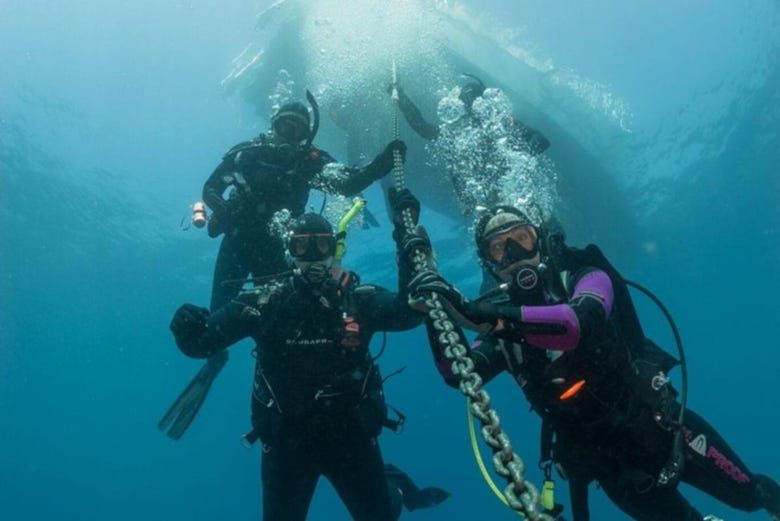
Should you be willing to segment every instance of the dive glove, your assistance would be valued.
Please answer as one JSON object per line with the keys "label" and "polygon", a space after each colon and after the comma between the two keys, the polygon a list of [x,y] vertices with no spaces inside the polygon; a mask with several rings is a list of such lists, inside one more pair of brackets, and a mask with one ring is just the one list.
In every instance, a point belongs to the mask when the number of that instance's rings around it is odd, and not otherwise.
{"label": "dive glove", "polygon": [[490,329],[496,326],[501,315],[498,309],[493,304],[486,302],[474,302],[468,299],[456,288],[450,284],[440,275],[435,271],[428,268],[419,272],[408,284],[409,295],[414,307],[420,307],[416,305],[432,293],[438,295],[450,309],[459,315],[458,321],[468,328],[481,330]]}
{"label": "dive glove", "polygon": [[405,162],[407,146],[402,140],[396,139],[389,143],[381,153],[376,156],[369,166],[370,169],[375,172],[376,177],[382,177],[391,171],[394,166],[394,152],[397,151],[400,153],[402,162]]}
{"label": "dive glove", "polygon": [[405,229],[397,227],[393,232],[393,237],[398,247],[399,256],[404,259],[414,261],[413,257],[416,251],[421,250],[425,255],[429,255],[432,250],[432,247],[427,232],[422,225],[417,225],[412,233],[405,233]]}
{"label": "dive glove", "polygon": [[391,209],[393,222],[396,227],[404,227],[403,214],[405,210],[409,209],[412,216],[413,224],[417,224],[419,218],[421,205],[418,199],[409,190],[405,188],[401,190],[391,187],[388,191],[389,204]]}
{"label": "dive glove", "polygon": [[387,94],[392,96],[394,90],[396,90],[397,91],[399,96],[402,96],[403,94],[402,88],[398,82],[392,82],[394,83],[389,83],[386,88],[386,90]]}
{"label": "dive glove", "polygon": [[196,306],[192,304],[183,304],[175,313],[170,324],[170,328],[179,347],[183,349],[188,344],[202,335],[207,328],[207,324],[210,314],[208,309]]}

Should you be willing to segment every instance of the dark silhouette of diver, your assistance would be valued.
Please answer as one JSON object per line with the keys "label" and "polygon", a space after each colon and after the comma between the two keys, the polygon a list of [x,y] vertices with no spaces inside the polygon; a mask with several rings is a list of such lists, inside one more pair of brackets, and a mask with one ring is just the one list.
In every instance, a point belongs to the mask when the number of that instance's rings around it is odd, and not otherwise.
{"label": "dark silhouette of diver", "polygon": [[[627,284],[594,244],[582,250],[565,246],[563,231],[551,222],[537,227],[520,211],[512,206],[499,206],[484,213],[474,232],[481,262],[504,285],[489,299],[469,300],[432,269],[420,273],[409,283],[412,299],[435,292],[461,324],[482,332],[468,354],[478,374],[487,382],[504,371],[513,375],[533,408],[542,418],[542,458],[561,467],[569,482],[574,521],[589,521],[587,497],[589,483],[596,481],[615,504],[633,519],[644,521],[700,521],[704,519],[679,492],[676,485],[681,479],[736,509],[747,511],[765,509],[777,519],[780,514],[780,487],[772,478],[751,472],[718,432],[696,413],[687,409],[679,424],[681,405],[666,373],[678,362],[645,337],[629,294]],[[438,369],[449,385],[458,386],[451,364],[445,357],[439,334],[428,321],[429,340]],[[413,236],[402,240],[422,243],[427,239]],[[457,330],[463,344],[468,345],[462,330]]]}
{"label": "dark silhouette of diver", "polygon": [[[214,271],[210,309],[215,310],[222,307],[238,294],[250,274],[257,280],[287,270],[282,240],[271,228],[271,222],[276,212],[287,209],[294,218],[303,213],[311,189],[350,196],[357,194],[388,173],[393,167],[393,152],[398,150],[405,159],[406,145],[400,140],[392,141],[372,162],[363,168],[348,167],[328,172],[325,166],[336,161],[331,155],[313,144],[319,125],[319,111],[315,99],[307,92],[314,116],[312,124],[308,109],[300,102],[286,103],[272,117],[270,130],[252,140],[240,143],[229,150],[203,186],[203,199],[213,212],[208,223],[208,232],[211,237],[223,236]],[[183,436],[204,402],[212,384],[227,361],[227,351],[222,351],[209,360],[174,402],[158,424],[158,428],[175,440]],[[231,189],[227,200],[223,195]]]}
{"label": "dark silhouette of diver", "polygon": [[[300,102],[286,103],[272,118],[270,130],[254,139],[237,145],[230,149],[206,182],[203,189],[203,199],[213,212],[208,227],[209,236],[214,237],[224,234],[215,268],[210,309],[214,310],[223,306],[240,291],[241,284],[235,281],[244,279],[251,273],[255,278],[285,270],[284,249],[280,239],[269,227],[271,220],[276,212],[285,209],[295,218],[303,213],[311,188],[349,196],[356,195],[389,172],[393,165],[393,152],[398,149],[403,156],[407,147],[400,140],[393,141],[370,163],[363,168],[348,167],[332,176],[323,171],[325,166],[336,161],[329,153],[313,145],[319,118],[315,103],[310,96],[316,120],[312,126],[307,108]],[[226,191],[233,188],[227,200],[223,198]],[[224,281],[234,281],[231,285]]]}
{"label": "dark silhouette of diver", "polygon": [[333,265],[337,241],[330,224],[318,214],[305,214],[295,223],[288,248],[298,270],[291,276],[245,292],[214,312],[189,304],[182,305],[174,316],[170,326],[180,350],[190,357],[207,358],[248,336],[256,341],[256,366],[252,399],[252,431],[244,438],[250,443],[258,439],[263,443],[262,463],[263,521],[304,521],[319,477],[323,474],[331,483],[356,521],[394,521],[399,517],[402,503],[408,510],[435,506],[450,495],[439,488],[417,488],[408,476],[395,467],[384,464],[377,438],[388,421],[382,378],[368,345],[375,331],[404,331],[421,324],[421,317],[407,305],[406,288],[410,272],[409,262],[399,262],[399,294],[376,286],[361,284],[358,275]]}
{"label": "dark silhouette of diver", "polygon": [[[469,166],[468,176],[477,175],[488,177],[481,181],[488,189],[497,188],[497,182],[505,169],[492,167],[501,163],[501,154],[497,153],[495,143],[478,142],[471,144],[470,154],[477,161]],[[511,149],[526,152],[532,156],[536,156],[549,149],[550,143],[542,133],[523,123],[519,118],[512,116],[510,120],[504,123],[508,126],[507,140]],[[443,128],[426,120],[417,106],[398,84],[390,85],[390,91],[396,90],[398,94],[398,105],[408,124],[422,138],[428,140],[438,140]],[[478,77],[465,74],[466,80],[460,89],[459,98],[466,113],[455,124],[466,127],[479,127],[481,123],[480,118],[473,111],[474,102],[484,94],[486,87]],[[487,201],[481,201],[466,185],[461,171],[462,167],[454,165],[447,165],[456,194],[465,213],[470,216],[477,204],[490,205],[497,204],[497,192],[489,193]]]}

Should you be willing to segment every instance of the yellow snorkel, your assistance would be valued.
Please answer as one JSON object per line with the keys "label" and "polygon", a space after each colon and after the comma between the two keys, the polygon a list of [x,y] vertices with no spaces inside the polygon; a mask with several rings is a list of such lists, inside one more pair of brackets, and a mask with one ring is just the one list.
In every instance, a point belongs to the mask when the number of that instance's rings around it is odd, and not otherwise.
{"label": "yellow snorkel", "polygon": [[336,240],[336,247],[334,257],[334,264],[338,266],[346,252],[346,235],[349,224],[366,205],[366,200],[360,197],[355,197],[353,200],[353,205],[340,220],[337,227]]}

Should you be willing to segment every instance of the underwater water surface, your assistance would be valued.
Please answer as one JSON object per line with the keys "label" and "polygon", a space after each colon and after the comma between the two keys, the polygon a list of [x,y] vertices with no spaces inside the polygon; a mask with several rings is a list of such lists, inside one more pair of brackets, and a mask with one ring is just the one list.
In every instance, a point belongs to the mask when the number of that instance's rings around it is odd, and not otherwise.
{"label": "underwater water surface", "polygon": [[[0,0],[0,520],[157,520],[260,519],[259,447],[247,450],[237,440],[248,429],[253,362],[248,341],[237,346],[193,426],[182,440],[174,442],[156,430],[156,421],[201,364],[180,354],[167,328],[173,311],[183,302],[207,304],[218,243],[200,230],[180,228],[205,180],[228,148],[265,130],[275,101],[300,98],[309,87],[329,110],[318,142],[345,163],[365,161],[393,136],[393,110],[384,90],[390,79],[391,54],[398,59],[400,80],[424,98],[429,117],[467,66],[499,83],[519,111],[550,132],[552,163],[542,171],[517,163],[534,187],[513,197],[539,197],[544,208],[560,215],[574,246],[596,240],[626,275],[653,289],[673,312],[686,344],[690,377],[690,406],[709,419],[753,470],[780,477],[780,416],[777,403],[780,271],[780,10],[776,1],[590,2],[581,4],[499,0],[478,3],[337,1],[281,2],[276,14],[258,18],[270,1],[195,2],[107,1],[63,2]],[[389,402],[409,415],[403,435],[382,434],[384,458],[408,472],[419,484],[446,487],[454,496],[438,508],[404,514],[404,520],[513,519],[483,482],[470,451],[463,397],[443,384],[431,361],[423,329],[389,335],[382,370],[407,369],[385,385]],[[473,296],[481,278],[469,230],[442,184],[441,151],[427,148],[402,124],[400,137],[411,140],[406,172],[423,203],[423,216],[445,275]],[[345,263],[369,282],[396,287],[394,251],[380,185],[365,192],[380,227],[351,231]],[[512,379],[502,375],[488,389],[532,481],[542,480],[537,468],[539,424]],[[346,511],[326,481],[322,479],[308,517],[314,521],[347,519]],[[731,521],[766,518],[734,511],[685,485],[684,491],[699,509]],[[674,347],[662,315],[638,298],[646,328],[667,350]],[[625,519],[594,486],[590,489],[593,519]],[[557,481],[559,497],[567,504],[564,482]]]}

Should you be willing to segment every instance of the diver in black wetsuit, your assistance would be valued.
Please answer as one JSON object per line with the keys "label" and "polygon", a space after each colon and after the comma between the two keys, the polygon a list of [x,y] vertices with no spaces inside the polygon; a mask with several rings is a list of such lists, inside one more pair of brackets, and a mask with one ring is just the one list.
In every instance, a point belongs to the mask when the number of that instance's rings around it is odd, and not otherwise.
{"label": "diver in black wetsuit", "polygon": [[336,243],[330,223],[316,214],[305,214],[294,227],[288,249],[299,271],[291,277],[244,293],[213,313],[190,304],[182,305],[170,324],[179,348],[190,357],[206,358],[249,336],[257,342],[255,379],[252,400],[253,430],[247,439],[260,439],[264,448],[262,456],[263,521],[300,521],[305,519],[319,476],[327,476],[355,520],[362,521],[392,521],[398,518],[402,504],[410,510],[435,506],[450,495],[438,488],[418,489],[402,471],[383,462],[377,438],[388,417],[379,369],[367,348],[375,331],[404,331],[420,325],[422,319],[407,306],[406,286],[409,275],[408,262],[399,263],[400,294],[373,285],[362,285],[357,275],[332,266]]}
{"label": "diver in black wetsuit", "polygon": [[[406,145],[400,140],[392,141],[373,161],[363,168],[347,168],[328,173],[323,170],[326,165],[335,161],[328,153],[312,145],[319,126],[319,111],[313,96],[306,92],[314,114],[314,123],[310,124],[309,110],[299,102],[284,104],[273,117],[271,130],[250,141],[234,146],[207,180],[203,189],[203,200],[214,211],[208,223],[208,233],[212,238],[224,234],[214,270],[210,307],[212,311],[221,308],[239,293],[249,274],[259,278],[285,271],[286,266],[282,241],[269,227],[275,212],[286,209],[295,217],[303,213],[311,189],[316,188],[328,193],[355,195],[389,172],[393,166],[393,153],[397,150],[405,160]],[[157,427],[173,439],[181,438],[194,420],[213,383],[229,358],[226,350],[210,358],[168,409]],[[223,193],[233,187],[226,201]]]}
{"label": "diver in black wetsuit", "polygon": [[[508,124],[509,130],[507,137],[511,149],[527,152],[530,156],[537,156],[549,148],[550,142],[542,133],[526,125],[516,117],[512,117]],[[406,94],[398,84],[390,85],[390,91],[397,90],[399,107],[409,125],[421,137],[427,140],[437,140],[441,135],[441,126],[426,121],[418,107]],[[469,126],[480,124],[473,112],[473,103],[484,94],[486,87],[483,82],[474,76],[465,75],[468,79],[460,89],[459,98],[463,104],[465,112],[459,123]],[[469,214],[474,211],[474,207],[479,203],[490,205],[497,204],[498,200],[479,201],[465,185],[461,175],[456,175],[455,168],[450,167],[451,177],[456,193],[462,204],[463,209]],[[470,151],[473,156],[485,156],[475,165],[470,165],[470,169],[476,168],[484,175],[494,163],[500,162],[500,158],[496,156],[493,143],[474,143],[475,150]],[[498,168],[494,179],[486,179],[483,184],[494,190],[499,175],[503,172]],[[497,194],[493,193],[488,199],[495,199]]]}
{"label": "diver in black wetsuit", "polygon": [[[283,246],[280,239],[268,227],[275,212],[287,208],[295,218],[303,213],[311,188],[350,196],[358,193],[389,172],[393,165],[393,150],[399,150],[404,157],[406,146],[400,141],[393,141],[373,161],[363,168],[347,168],[339,175],[329,176],[322,172],[326,164],[335,162],[334,157],[313,145],[319,119],[316,105],[310,97],[315,116],[314,126],[310,124],[309,110],[299,102],[284,104],[273,117],[271,130],[250,141],[241,143],[231,148],[206,182],[203,189],[203,199],[213,212],[207,229],[212,238],[224,233],[214,272],[210,309],[215,310],[223,306],[240,292],[241,282],[251,273],[256,278],[286,270]],[[234,188],[226,201],[222,196],[230,187]]]}
{"label": "diver in black wetsuit", "polygon": [[[574,521],[589,521],[587,494],[589,483],[596,481],[619,508],[638,521],[701,521],[705,518],[690,505],[675,486],[681,479],[736,509],[747,511],[765,509],[777,519],[780,514],[780,486],[769,477],[751,472],[713,427],[692,411],[686,410],[681,430],[678,421],[680,407],[666,373],[678,362],[644,336],[624,280],[593,244],[582,250],[566,247],[562,231],[532,225],[526,216],[513,207],[497,207],[486,213],[478,223],[475,236],[481,260],[506,287],[493,302],[468,300],[434,271],[423,271],[409,283],[412,298],[436,292],[463,324],[483,332],[469,352],[477,373],[487,382],[506,370],[516,379],[533,408],[543,419],[542,460],[559,464],[569,479]],[[451,364],[444,356],[439,334],[428,322],[429,339],[438,369],[449,385],[458,386]],[[407,236],[404,240],[425,241],[422,237]],[[462,343],[468,345],[462,331],[458,330]]]}
{"label": "diver in black wetsuit", "polygon": [[[500,203],[502,199],[502,178],[510,170],[505,147],[514,152],[522,152],[532,157],[538,156],[549,148],[550,142],[542,133],[526,125],[515,116],[503,123],[505,130],[504,143],[499,146],[494,136],[489,138],[476,130],[482,128],[485,123],[473,110],[474,102],[484,94],[486,87],[480,79],[471,75],[464,75],[467,79],[460,89],[459,98],[466,112],[456,121],[441,126],[427,122],[419,109],[398,84],[391,85],[389,91],[397,91],[398,105],[407,122],[416,133],[426,140],[438,140],[444,127],[449,129],[449,140],[445,142],[448,149],[444,151],[446,167],[462,212],[472,218],[480,207],[489,207]],[[486,292],[495,286],[493,279],[488,273],[483,271],[481,292]],[[458,137],[452,142],[452,135]]]}

